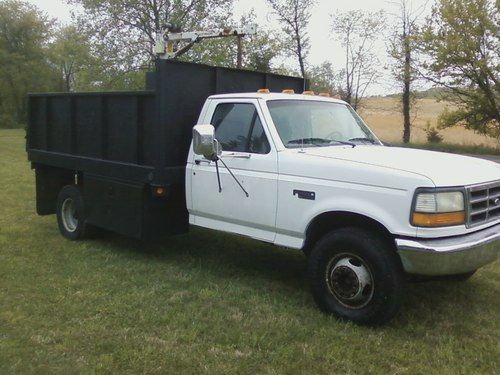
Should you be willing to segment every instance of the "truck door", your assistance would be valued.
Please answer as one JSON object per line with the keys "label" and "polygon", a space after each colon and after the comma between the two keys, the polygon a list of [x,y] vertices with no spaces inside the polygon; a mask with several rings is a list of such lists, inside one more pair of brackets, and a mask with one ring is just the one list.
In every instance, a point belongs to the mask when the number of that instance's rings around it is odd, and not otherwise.
{"label": "truck door", "polygon": [[257,99],[252,100],[214,100],[207,112],[211,114],[211,124],[216,128],[215,135],[222,147],[222,158],[249,195],[248,197],[220,161],[219,166],[221,192],[218,183],[215,163],[209,161],[198,155],[193,155],[191,175],[191,192],[192,206],[190,211],[192,224],[241,234],[268,241],[274,241],[277,200],[277,154],[271,143]]}

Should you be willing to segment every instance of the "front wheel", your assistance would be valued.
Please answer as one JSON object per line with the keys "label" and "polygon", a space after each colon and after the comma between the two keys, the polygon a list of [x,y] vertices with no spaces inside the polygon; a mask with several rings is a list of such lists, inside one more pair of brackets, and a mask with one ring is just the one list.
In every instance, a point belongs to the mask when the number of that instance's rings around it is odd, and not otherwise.
{"label": "front wheel", "polygon": [[398,312],[402,296],[405,282],[404,273],[399,259],[394,249],[385,241],[372,232],[356,228],[341,228],[326,235],[317,243],[310,254],[308,271],[314,298],[316,302],[323,311],[359,324],[375,325],[386,323]]}

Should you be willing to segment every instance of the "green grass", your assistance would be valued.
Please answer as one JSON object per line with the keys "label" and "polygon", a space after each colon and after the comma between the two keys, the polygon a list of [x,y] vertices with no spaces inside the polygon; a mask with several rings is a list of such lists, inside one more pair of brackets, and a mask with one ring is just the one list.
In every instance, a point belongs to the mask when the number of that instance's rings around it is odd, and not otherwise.
{"label": "green grass", "polygon": [[377,328],[359,327],[324,315],[315,307],[308,289],[305,276],[306,260],[299,252],[277,248],[242,238],[195,229],[188,234],[172,238],[163,244],[148,244],[109,234],[100,239],[77,242],[66,241],[58,233],[54,216],[38,217],[34,212],[34,176],[26,160],[22,130],[0,130],[0,373],[71,373],[80,372],[175,373],[387,373],[492,374],[500,372],[500,266],[498,262],[482,269],[466,283],[440,282],[416,283],[409,286],[401,313],[388,326]]}
{"label": "green grass", "polygon": [[397,144],[393,143],[393,146],[414,148],[446,152],[452,153],[467,154],[490,155],[500,155],[500,149],[496,148],[489,147],[482,145],[463,145],[447,143],[412,143],[408,144],[400,143]]}

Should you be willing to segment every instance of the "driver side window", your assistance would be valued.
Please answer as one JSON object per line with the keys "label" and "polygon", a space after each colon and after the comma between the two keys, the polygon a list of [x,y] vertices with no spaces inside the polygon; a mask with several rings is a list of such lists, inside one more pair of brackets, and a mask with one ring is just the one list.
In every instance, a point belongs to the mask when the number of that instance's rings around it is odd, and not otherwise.
{"label": "driver side window", "polygon": [[223,151],[227,151],[244,152],[260,154],[266,154],[270,152],[270,146],[266,136],[255,106],[249,103],[220,103],[216,108],[212,119],[212,123],[215,128],[215,136],[222,146]]}

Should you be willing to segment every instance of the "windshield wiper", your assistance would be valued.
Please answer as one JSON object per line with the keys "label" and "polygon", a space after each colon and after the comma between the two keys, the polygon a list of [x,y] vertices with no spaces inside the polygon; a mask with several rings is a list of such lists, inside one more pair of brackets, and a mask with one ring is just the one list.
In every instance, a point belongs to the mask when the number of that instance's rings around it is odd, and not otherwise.
{"label": "windshield wiper", "polygon": [[331,139],[321,138],[301,138],[299,139],[295,139],[287,142],[287,144],[311,144],[317,146],[329,145],[333,142],[340,144],[347,145],[354,147],[357,145],[351,142]]}
{"label": "windshield wiper", "polygon": [[372,144],[378,144],[374,139],[365,137],[359,137],[355,138],[349,139],[349,141],[354,142],[359,141],[364,142],[368,142]]}
{"label": "windshield wiper", "polygon": [[296,139],[288,141],[287,144],[302,144],[300,143],[308,144],[312,144],[316,145],[319,143],[323,144],[326,143],[330,143],[331,141],[332,140],[321,138],[299,138],[301,139]]}
{"label": "windshield wiper", "polygon": [[356,144],[352,142],[349,142],[352,140],[346,141],[334,140],[330,140],[330,142],[335,142],[340,144],[352,146],[353,148],[356,147]]}

